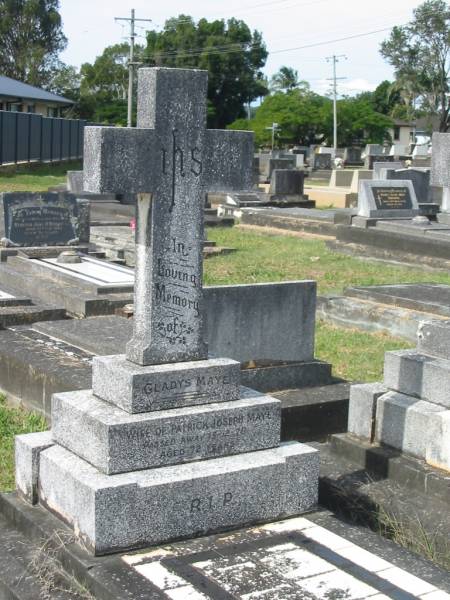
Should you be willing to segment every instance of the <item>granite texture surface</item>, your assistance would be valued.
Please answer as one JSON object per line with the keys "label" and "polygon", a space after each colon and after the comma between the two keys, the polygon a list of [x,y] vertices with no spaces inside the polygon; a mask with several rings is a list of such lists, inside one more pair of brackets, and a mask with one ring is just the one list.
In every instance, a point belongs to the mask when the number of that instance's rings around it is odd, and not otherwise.
{"label": "granite texture surface", "polygon": [[117,406],[130,413],[144,412],[217,402],[236,400],[240,398],[240,365],[237,361],[222,358],[157,365],[142,367],[127,360],[125,355],[93,357],[93,366],[92,385],[94,394],[100,398]]}
{"label": "granite texture surface", "polygon": [[386,387],[404,394],[410,395],[450,409],[450,361],[418,353],[414,350],[385,352],[384,383]]}
{"label": "granite texture surface", "polygon": [[417,336],[417,351],[421,353],[427,354],[445,359],[450,360],[450,320],[432,320],[428,321],[425,321],[419,326]]}
{"label": "granite texture surface", "polygon": [[433,414],[430,418],[431,428],[433,434],[430,439],[426,452],[425,459],[431,466],[448,471],[450,471],[450,410]]}
{"label": "granite texture surface", "polygon": [[385,394],[378,399],[376,421],[376,441],[380,442],[423,459],[433,437],[432,419],[437,413],[446,411],[443,407],[397,392],[392,391]]}
{"label": "granite texture surface", "polygon": [[252,189],[253,134],[249,132],[206,130],[206,106],[207,72],[198,70],[157,68],[140,68],[138,82],[138,127],[118,129],[106,128],[86,128],[84,183],[87,191],[129,192],[138,193],[137,206],[135,311],[133,336],[127,347],[127,359],[141,365],[147,365],[207,358],[207,349],[204,340],[204,315],[202,285],[203,210],[206,190]]}
{"label": "granite texture surface", "polygon": [[72,527],[90,550],[96,554],[105,554],[128,548],[161,543],[180,538],[205,534],[300,513],[312,509],[317,501],[319,455],[317,451],[305,445],[294,443],[252,453],[124,474],[108,476],[102,474],[90,464],[58,445],[41,452],[40,469],[40,501]]}
{"label": "granite texture surface", "polygon": [[350,387],[349,409],[348,418],[348,431],[353,434],[372,441],[374,437],[374,431],[377,401],[379,397],[388,391],[386,387],[380,383],[369,383],[367,384],[355,384]]}
{"label": "granite texture surface", "polygon": [[38,480],[40,453],[44,450],[53,445],[52,437],[50,431],[45,431],[19,435],[15,436],[15,471],[16,487],[21,496],[29,503],[34,504],[38,502]]}
{"label": "granite texture surface", "polygon": [[244,398],[240,400],[131,415],[95,397],[90,390],[86,390],[57,394],[52,398],[52,436],[54,441],[90,463],[107,475],[200,460],[276,447],[280,439],[281,405],[279,400],[244,388]]}
{"label": "granite texture surface", "polygon": [[449,167],[450,161],[450,133],[444,133],[434,132],[432,136],[431,176],[431,185],[447,188],[450,188],[450,171]]}

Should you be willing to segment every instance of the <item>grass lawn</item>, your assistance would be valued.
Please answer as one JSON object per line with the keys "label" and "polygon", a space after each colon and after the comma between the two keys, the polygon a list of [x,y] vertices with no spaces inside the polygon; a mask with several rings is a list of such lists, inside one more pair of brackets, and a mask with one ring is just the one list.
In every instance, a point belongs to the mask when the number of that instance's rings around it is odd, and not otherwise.
{"label": "grass lawn", "polygon": [[10,171],[6,170],[0,170],[0,192],[17,191],[22,191],[37,192],[46,191],[48,187],[58,185],[66,182],[66,174],[67,170],[78,170],[82,169],[82,165],[81,161],[73,161],[54,165],[48,164],[34,165],[30,167],[29,165],[20,165]]}
{"label": "grass lawn", "polygon": [[4,395],[0,397],[0,492],[13,490],[15,486],[14,481],[14,436],[23,433],[27,433],[46,430],[48,427],[44,419],[34,414],[21,409],[7,407]]}
{"label": "grass lawn", "polygon": [[239,283],[249,283],[312,279],[318,281],[318,295],[341,293],[344,288],[355,285],[370,285],[396,283],[430,282],[450,285],[450,275],[444,271],[434,272],[423,269],[390,265],[384,263],[354,258],[333,252],[327,248],[324,241],[310,237],[299,237],[262,233],[242,227],[232,228],[209,228],[208,233],[209,239],[215,241],[220,245],[236,248],[237,252],[229,255],[219,256],[205,262],[205,283],[209,285],[221,285]]}

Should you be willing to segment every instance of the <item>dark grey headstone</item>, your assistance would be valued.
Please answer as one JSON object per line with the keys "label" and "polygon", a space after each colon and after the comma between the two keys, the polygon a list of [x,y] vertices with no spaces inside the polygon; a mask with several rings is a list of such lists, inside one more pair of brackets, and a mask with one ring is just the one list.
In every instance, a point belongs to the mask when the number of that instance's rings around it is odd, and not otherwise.
{"label": "dark grey headstone", "polygon": [[304,189],[305,172],[296,170],[286,169],[277,169],[273,171],[271,180],[269,193],[272,194],[295,195],[303,195]]}
{"label": "dark grey headstone", "polygon": [[77,199],[73,194],[63,193],[45,193],[13,192],[0,194],[0,202],[2,206],[0,213],[0,232],[4,245],[26,247],[76,245],[89,242],[89,201]]}
{"label": "dark grey headstone", "polygon": [[408,180],[412,181],[418,202],[421,203],[430,202],[430,170],[406,169],[392,170],[388,169],[386,173],[386,178],[389,180]]}
{"label": "dark grey headstone", "polygon": [[138,127],[132,128],[86,127],[84,141],[84,186],[91,192],[137,193],[136,273],[134,335],[127,348],[127,359],[141,365],[203,359],[208,355],[204,339],[204,317],[202,283],[203,216],[206,192],[248,190],[252,188],[253,132],[206,129],[206,113],[207,71],[180,69],[144,68],[139,70],[138,87]]}
{"label": "dark grey headstone", "polygon": [[344,155],[343,157],[344,161],[347,165],[358,164],[362,164],[362,160],[361,156],[362,152],[362,149],[358,147],[347,147],[344,151]]}
{"label": "dark grey headstone", "polygon": [[332,155],[325,153],[323,154],[314,154],[313,169],[318,170],[322,169],[323,170],[331,170],[332,166]]}
{"label": "dark grey headstone", "polygon": [[294,169],[296,165],[296,158],[294,156],[290,157],[270,158],[268,162],[268,179],[271,179],[274,170],[287,169]]}
{"label": "dark grey headstone", "polygon": [[394,161],[394,157],[389,155],[369,155],[367,156],[366,156],[364,165],[365,169],[374,169],[374,163],[381,162],[392,162]]}

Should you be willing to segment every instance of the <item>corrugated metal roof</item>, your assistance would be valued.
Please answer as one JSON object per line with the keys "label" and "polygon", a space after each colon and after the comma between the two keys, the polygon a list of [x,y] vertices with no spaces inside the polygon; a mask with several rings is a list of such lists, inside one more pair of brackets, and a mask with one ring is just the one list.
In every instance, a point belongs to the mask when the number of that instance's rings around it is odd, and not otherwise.
{"label": "corrugated metal roof", "polygon": [[53,102],[61,104],[73,104],[73,101],[36,87],[24,83],[5,76],[0,75],[0,96],[6,96],[16,98],[20,98]]}

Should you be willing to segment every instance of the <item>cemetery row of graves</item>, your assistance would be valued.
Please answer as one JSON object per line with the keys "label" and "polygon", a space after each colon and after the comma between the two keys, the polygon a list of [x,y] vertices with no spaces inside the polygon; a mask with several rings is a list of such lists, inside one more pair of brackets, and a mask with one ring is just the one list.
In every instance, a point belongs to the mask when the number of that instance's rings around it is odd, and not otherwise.
{"label": "cemetery row of graves", "polygon": [[0,321],[0,466],[0,528],[7,543],[0,588],[21,597],[44,581],[41,563],[64,582],[58,593],[100,598],[449,598],[450,480],[450,217],[450,134],[435,134],[427,151],[369,146],[364,150],[366,164],[344,167],[327,149],[312,153],[306,148],[255,154],[251,132],[206,130],[206,72],[146,67],[140,70],[137,128],[86,127],[82,170],[59,166],[55,172],[26,169],[1,176]]}

